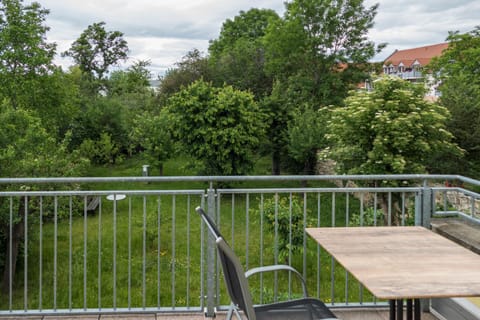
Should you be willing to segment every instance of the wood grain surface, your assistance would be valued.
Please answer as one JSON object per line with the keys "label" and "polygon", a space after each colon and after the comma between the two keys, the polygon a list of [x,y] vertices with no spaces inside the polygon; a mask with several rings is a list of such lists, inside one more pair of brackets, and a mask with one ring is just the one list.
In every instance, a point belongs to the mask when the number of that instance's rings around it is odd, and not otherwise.
{"label": "wood grain surface", "polygon": [[350,228],[306,228],[307,233],[314,239],[367,288],[379,299],[459,297],[480,296],[480,256],[441,236],[423,227],[354,227]]}

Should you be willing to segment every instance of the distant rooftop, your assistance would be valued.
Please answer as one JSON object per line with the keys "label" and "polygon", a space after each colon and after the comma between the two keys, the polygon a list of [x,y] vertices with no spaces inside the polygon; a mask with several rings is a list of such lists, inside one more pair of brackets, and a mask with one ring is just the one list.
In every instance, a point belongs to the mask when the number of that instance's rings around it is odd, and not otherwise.
{"label": "distant rooftop", "polygon": [[390,66],[388,65],[410,67],[415,64],[419,64],[423,66],[427,65],[430,61],[433,58],[441,55],[444,50],[448,48],[448,43],[442,43],[438,44],[430,45],[416,48],[401,50],[395,50],[390,56],[386,58],[384,62],[384,66]]}

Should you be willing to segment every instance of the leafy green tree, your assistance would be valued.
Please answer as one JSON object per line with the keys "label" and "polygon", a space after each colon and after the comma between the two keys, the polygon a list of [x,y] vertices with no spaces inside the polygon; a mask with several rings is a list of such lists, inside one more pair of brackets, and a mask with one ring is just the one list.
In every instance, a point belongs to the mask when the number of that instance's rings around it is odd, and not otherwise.
{"label": "leafy green tree", "polygon": [[[22,177],[53,177],[76,176],[83,174],[88,165],[88,161],[83,158],[76,152],[67,151],[67,140],[60,143],[42,126],[40,119],[34,116],[31,111],[20,109],[14,109],[11,105],[4,103],[0,105],[0,163],[0,176],[9,178]],[[12,274],[9,268],[3,268],[3,291],[8,289],[8,279],[14,279],[17,258],[20,254],[19,250],[25,230],[23,224],[25,199],[21,199],[15,203],[16,209],[13,214],[12,239],[9,239],[10,215],[8,210],[3,210],[7,205],[8,199],[3,197],[0,200],[0,239],[0,262],[5,262],[2,266],[10,265],[9,257],[12,256]],[[9,185],[1,185],[2,190],[8,190]],[[34,188],[33,186],[23,186],[26,190]],[[8,243],[12,240],[12,250],[10,255],[10,247]]]}
{"label": "leafy green tree", "polygon": [[437,80],[441,82],[440,88],[441,94],[440,103],[450,111],[451,117],[447,124],[447,128],[454,136],[454,140],[460,147],[466,151],[464,162],[453,159],[447,164],[450,168],[454,168],[455,173],[478,177],[480,173],[480,127],[480,79],[479,75],[480,65],[480,25],[473,30],[464,34],[453,32],[448,35],[449,48],[443,52],[441,56],[433,60],[430,67],[437,76]]}
{"label": "leafy green tree", "polygon": [[99,97],[88,102],[83,111],[75,120],[72,125],[72,135],[70,143],[70,148],[74,150],[78,148],[83,144],[82,148],[84,156],[88,157],[91,161],[98,164],[115,163],[118,157],[128,153],[130,145],[128,136],[130,119],[129,120],[130,113],[126,106],[116,99],[112,99],[108,97]]}
{"label": "leafy green tree", "polygon": [[367,40],[368,31],[372,27],[378,4],[366,9],[362,1],[356,0],[337,1],[329,0],[295,0],[286,3],[286,11],[284,19],[269,26],[268,32],[265,38],[266,46],[267,69],[279,79],[287,79],[292,76],[301,77],[309,92],[308,96],[313,96],[319,105],[340,104],[350,88],[367,76],[361,67],[379,51],[383,48],[383,44],[376,47],[374,43]]}
{"label": "leafy green tree", "polygon": [[249,90],[254,93],[258,99],[265,95],[270,93],[272,86],[272,78],[268,76],[265,71],[265,50],[263,41],[268,25],[273,22],[280,19],[275,11],[266,9],[259,9],[253,8],[246,12],[242,11],[232,20],[229,19],[224,22],[218,39],[211,42],[209,48],[210,57],[209,62],[213,70],[213,79],[215,83],[220,85],[226,83],[231,85],[240,90]]}
{"label": "leafy green tree", "polygon": [[326,131],[325,121],[324,117],[325,113],[320,110],[316,110],[310,106],[305,106],[302,110],[298,110],[294,113],[293,118],[288,127],[288,135],[289,139],[288,144],[288,150],[291,158],[295,160],[296,164],[300,167],[304,174],[316,174],[317,155],[318,151],[326,145],[325,137]]}
{"label": "leafy green tree", "polygon": [[64,56],[71,57],[89,79],[103,90],[104,86],[104,81],[107,75],[109,68],[118,64],[119,62],[127,59],[128,49],[127,41],[123,37],[123,33],[119,31],[107,31],[105,28],[105,22],[99,22],[88,26],[82,33],[76,41],[72,44],[71,48],[63,53]]}
{"label": "leafy green tree", "polygon": [[208,65],[208,58],[203,55],[198,49],[193,49],[184,56],[180,62],[176,63],[174,68],[167,70],[166,74],[160,78],[159,94],[161,99],[165,100],[172,95],[196,81],[202,79],[205,81],[209,81],[210,77],[210,73]]}
{"label": "leafy green tree", "polygon": [[247,174],[252,169],[254,153],[259,144],[264,127],[263,116],[250,93],[239,91],[230,86],[225,86],[221,88],[217,88],[206,82],[199,80],[174,95],[169,99],[167,107],[170,114],[174,137],[181,142],[183,151],[202,164],[204,174],[213,175],[238,175]]}
{"label": "leafy green tree", "polygon": [[0,4],[0,96],[10,101],[13,107],[17,108],[32,100],[39,87],[39,83],[53,70],[52,60],[54,56],[56,47],[46,41],[46,33],[49,29],[44,23],[49,11],[44,9],[36,1],[24,6],[23,0],[2,0]]}
{"label": "leafy green tree", "polygon": [[[446,130],[446,123],[449,117],[449,113],[447,109],[424,99],[424,88],[395,77],[385,77],[375,83],[375,88],[373,92],[358,91],[354,92],[346,99],[344,107],[338,107],[333,110],[328,130],[328,137],[333,144],[329,154],[330,158],[336,161],[338,174],[421,174],[436,170],[432,166],[432,159],[444,156],[462,158],[462,151],[452,141],[453,135]],[[388,212],[388,208],[383,208],[383,212]],[[387,203],[385,198],[383,204]]]}
{"label": "leafy green tree", "polygon": [[162,111],[159,115],[152,115],[146,112],[137,116],[134,121],[133,131],[130,134],[134,143],[142,147],[149,163],[150,163],[159,170],[159,174],[163,176],[163,163],[167,160],[171,158],[174,153],[174,145],[168,116],[166,112]]}
{"label": "leafy green tree", "polygon": [[[284,18],[269,24],[263,40],[265,47],[265,69],[268,75],[274,78],[274,87],[266,105],[271,117],[268,135],[270,143],[270,149],[274,151],[272,155],[272,165],[274,173],[278,174],[281,163],[309,162],[308,157],[300,160],[298,154],[289,154],[286,142],[289,142],[288,132],[283,129],[288,127],[293,115],[303,112],[302,106],[309,105],[317,108],[330,105],[341,105],[349,90],[368,77],[368,62],[384,45],[377,46],[372,42],[367,40],[367,33],[372,26],[378,5],[365,9],[363,1],[353,0],[342,1],[324,0],[295,0],[287,3]],[[328,112],[321,117],[327,121]],[[315,153],[313,149],[304,155]]]}

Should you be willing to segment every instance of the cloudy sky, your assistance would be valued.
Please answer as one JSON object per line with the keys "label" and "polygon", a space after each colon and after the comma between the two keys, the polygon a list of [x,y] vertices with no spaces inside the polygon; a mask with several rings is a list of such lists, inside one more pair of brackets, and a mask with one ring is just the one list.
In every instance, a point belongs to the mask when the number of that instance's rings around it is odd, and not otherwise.
{"label": "cloudy sky", "polygon": [[[106,30],[117,30],[123,32],[130,49],[130,62],[137,60],[150,60],[152,64],[151,70],[154,76],[160,75],[177,62],[189,51],[196,48],[203,52],[207,51],[209,40],[217,38],[223,22],[227,19],[235,17],[241,10],[247,11],[251,7],[273,9],[282,16],[284,12],[284,0],[35,0],[51,11],[46,20],[51,29],[47,35],[48,41],[57,43],[59,53],[68,49],[73,41],[92,23],[102,21],[106,22]],[[456,30],[463,32],[471,31],[476,25],[480,25],[480,0],[364,0],[367,7],[379,1],[380,5],[375,21],[375,26],[370,33],[370,39],[377,43],[388,42],[388,47],[374,60],[381,61],[396,49],[403,49],[444,42],[449,31]],[[56,62],[64,67],[70,65],[71,61],[57,58]]]}

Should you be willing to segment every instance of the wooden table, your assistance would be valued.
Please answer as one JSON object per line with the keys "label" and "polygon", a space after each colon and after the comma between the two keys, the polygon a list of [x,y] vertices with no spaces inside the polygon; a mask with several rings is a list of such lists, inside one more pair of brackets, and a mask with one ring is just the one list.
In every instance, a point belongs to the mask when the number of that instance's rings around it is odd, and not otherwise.
{"label": "wooden table", "polygon": [[380,299],[390,300],[390,319],[395,319],[395,301],[397,305],[397,317],[403,320],[403,300],[407,299],[407,318],[412,319],[412,299],[415,303],[415,319],[420,319],[419,299],[426,298],[461,297],[480,296],[480,256],[441,236],[423,227],[352,227],[350,228],[306,228],[307,233],[314,239],[367,288],[374,295]]}

